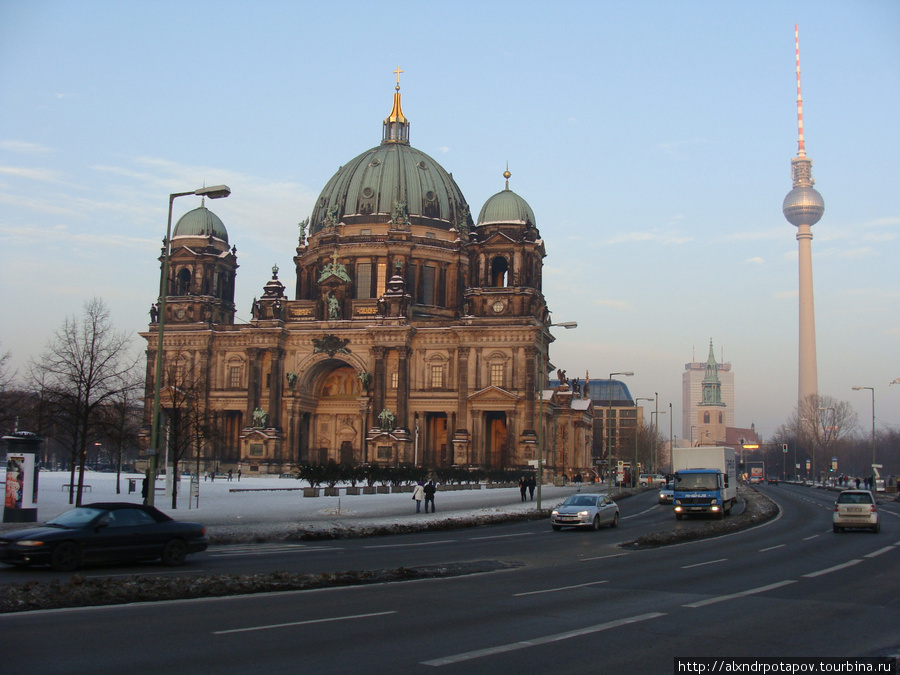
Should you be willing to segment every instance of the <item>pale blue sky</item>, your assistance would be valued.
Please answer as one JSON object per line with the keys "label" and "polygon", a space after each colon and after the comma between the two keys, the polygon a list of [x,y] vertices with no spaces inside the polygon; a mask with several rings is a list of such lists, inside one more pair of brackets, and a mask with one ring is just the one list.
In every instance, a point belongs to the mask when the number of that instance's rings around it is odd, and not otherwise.
{"label": "pale blue sky", "polygon": [[[380,141],[382,120],[390,110],[395,67],[402,67],[403,110],[411,122],[411,142],[452,172],[474,213],[503,185],[502,172],[509,161],[510,187],[531,204],[546,245],[544,288],[555,321],[578,320],[578,330],[557,331],[551,359],[572,377],[633,370],[628,386],[634,396],[660,395],[660,409],[675,405],[675,435],[681,435],[681,374],[692,353],[705,360],[710,338],[735,372],[736,423],[770,435],[790,415],[797,397],[797,242],[780,206],[791,186],[790,161],[797,149],[794,23],[800,24],[806,146],[827,211],[812,233],[820,392],[852,403],[865,430],[871,419],[870,392],[852,392],[851,386],[875,386],[878,424],[900,425],[900,366],[900,286],[896,264],[900,256],[900,131],[900,3],[890,0],[859,2],[343,2],[131,2],[4,0],[0,3],[0,308],[0,343],[20,364],[38,355],[54,329],[93,296],[104,298],[121,330],[144,330],[158,289],[158,256],[169,194],[223,182],[233,189],[232,197],[208,204],[222,218],[238,251],[237,305],[243,321],[277,263],[292,295],[292,265],[298,222],[310,214],[315,197],[339,166]],[[199,199],[176,200],[175,218],[199,205]]]}

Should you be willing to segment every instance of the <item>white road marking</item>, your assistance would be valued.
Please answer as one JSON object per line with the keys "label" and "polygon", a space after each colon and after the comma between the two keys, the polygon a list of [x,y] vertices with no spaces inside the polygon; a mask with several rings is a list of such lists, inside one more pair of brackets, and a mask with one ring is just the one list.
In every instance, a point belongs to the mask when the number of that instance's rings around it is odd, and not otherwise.
{"label": "white road marking", "polygon": [[806,578],[813,578],[837,571],[847,568],[862,562],[862,559],[854,559],[845,563],[821,570],[803,575]]}
{"label": "white road marking", "polygon": [[811,540],[820,536],[821,535],[818,534],[814,535],[804,538],[803,541],[806,541]]}
{"label": "white road marking", "polygon": [[608,583],[608,579],[603,581],[589,582],[582,584],[554,588],[527,592],[517,593],[511,597],[517,597],[540,594],[569,590],[590,586]]}
{"label": "white road marking", "polygon": [[888,546],[873,552],[864,556],[864,558],[873,558],[886,552],[894,550],[894,546]]}
{"label": "white road marking", "polygon": [[661,505],[656,505],[639,513],[638,513],[627,516],[621,516],[620,519],[623,520],[640,516],[655,510]]}
{"label": "white road marking", "polygon": [[453,664],[517,650],[551,643],[572,638],[584,636],[622,626],[665,616],[665,613],[649,613],[561,633],[555,634],[479,650],[472,651],[422,662],[422,665],[435,666],[441,666]]}
{"label": "white road marking", "polygon": [[727,561],[727,558],[720,559],[699,563],[694,564],[690,565],[682,566],[681,569],[688,569],[707,565],[714,564]]}
{"label": "white road marking", "polygon": [[741,597],[767,592],[791,584],[796,583],[796,580],[787,580],[764,586],[733,594],[716,597],[684,605],[684,607],[693,608],[697,608]]}
{"label": "white road marking", "polygon": [[761,549],[757,552],[765,552],[777,549],[786,546],[785,544],[781,544],[779,545],[778,545],[762,549]]}
{"label": "white road marking", "polygon": [[499,535],[479,537],[474,537],[470,538],[471,541],[475,541],[496,539],[509,538],[516,537],[533,536],[533,533],[517,533],[515,534]]}
{"label": "white road marking", "polygon": [[314,624],[375,617],[398,613],[395,611],[385,611],[376,613],[344,616],[285,623],[250,627],[245,628],[216,631],[213,632],[214,635],[222,635],[263,630]]}
{"label": "white road marking", "polygon": [[621,557],[630,554],[626,553],[619,553],[617,554],[609,554],[611,555],[593,557],[583,558],[579,561],[582,562],[593,561],[606,559],[611,558]]}
{"label": "white road marking", "polygon": [[454,543],[459,540],[444,540],[406,544],[375,545],[364,546],[363,548],[368,549],[398,548],[429,546],[437,544]]}

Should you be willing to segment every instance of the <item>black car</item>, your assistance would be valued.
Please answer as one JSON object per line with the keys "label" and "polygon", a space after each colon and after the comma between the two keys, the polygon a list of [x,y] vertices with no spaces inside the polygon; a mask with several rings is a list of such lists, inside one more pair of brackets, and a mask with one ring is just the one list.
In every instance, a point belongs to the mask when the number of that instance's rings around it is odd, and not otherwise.
{"label": "black car", "polygon": [[154,507],[130,503],[96,503],[77,507],[50,520],[44,526],[0,534],[0,562],[20,566],[48,564],[57,572],[69,572],[88,562],[110,562],[161,559],[164,565],[181,565],[187,555],[205,550],[208,544],[205,527],[198,523],[176,521]]}

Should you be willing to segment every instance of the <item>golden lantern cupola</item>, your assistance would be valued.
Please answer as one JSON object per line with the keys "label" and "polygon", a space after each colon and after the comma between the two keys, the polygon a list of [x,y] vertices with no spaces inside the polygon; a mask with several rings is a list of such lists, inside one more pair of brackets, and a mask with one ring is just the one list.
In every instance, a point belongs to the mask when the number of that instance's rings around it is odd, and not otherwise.
{"label": "golden lantern cupola", "polygon": [[398,67],[394,72],[397,78],[393,100],[393,107],[389,116],[384,120],[383,127],[383,137],[382,144],[396,143],[409,144],[409,122],[402,113],[399,77],[403,71]]}

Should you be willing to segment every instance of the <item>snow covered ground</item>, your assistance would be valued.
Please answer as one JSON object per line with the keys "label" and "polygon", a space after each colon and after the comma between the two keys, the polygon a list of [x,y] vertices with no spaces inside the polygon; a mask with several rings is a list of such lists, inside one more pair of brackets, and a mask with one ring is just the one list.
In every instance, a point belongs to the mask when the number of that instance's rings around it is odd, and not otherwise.
{"label": "snow covered ground", "polygon": [[[460,518],[475,515],[521,512],[536,509],[536,501],[521,502],[518,488],[482,488],[475,490],[450,490],[440,487],[435,499],[437,514],[415,514],[415,504],[410,493],[364,495],[346,495],[342,489],[339,497],[304,497],[302,489],[307,483],[288,478],[246,475],[229,481],[223,478],[199,482],[199,501],[188,498],[189,484],[187,477],[182,478],[176,510],[171,508],[171,497],[164,496],[164,479],[157,480],[156,507],[177,519],[203,522],[212,531],[234,527],[268,530],[274,526],[297,525],[309,529],[348,528],[392,524],[400,525],[428,519]],[[116,493],[116,473],[86,472],[83,503],[110,501],[141,502],[141,474],[123,474],[119,483],[121,492]],[[69,509],[69,472],[41,471],[39,480],[37,521],[43,522]],[[542,489],[542,505],[544,509],[552,507],[577,490],[575,486],[555,487],[544,485]],[[582,490],[606,491],[603,485],[586,486]],[[134,479],[136,490],[129,494],[129,479]],[[5,480],[4,472],[0,472],[0,479]]]}

